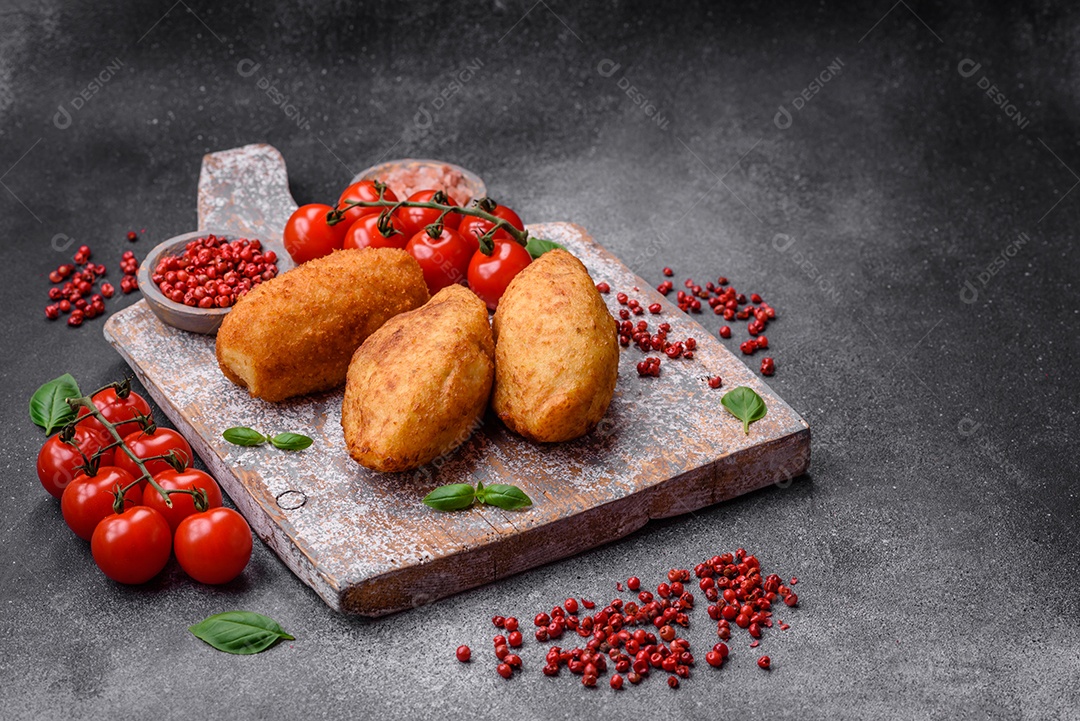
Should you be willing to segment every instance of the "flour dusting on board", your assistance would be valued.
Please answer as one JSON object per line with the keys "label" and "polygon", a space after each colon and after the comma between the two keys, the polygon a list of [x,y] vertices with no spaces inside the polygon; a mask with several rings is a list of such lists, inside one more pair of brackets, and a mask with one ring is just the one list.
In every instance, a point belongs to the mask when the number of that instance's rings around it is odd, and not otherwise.
{"label": "flour dusting on board", "polygon": [[[223,377],[216,363],[213,337],[191,334],[163,325],[142,301],[112,316],[104,330],[172,421],[193,437],[193,446],[259,534],[299,576],[336,609],[375,616],[438,598],[618,537],[656,516],[685,512],[804,471],[809,459],[808,428],[797,414],[701,326],[679,310],[573,224],[551,223],[529,226],[531,234],[559,242],[583,261],[595,281],[608,281],[613,291],[603,297],[614,314],[619,309],[614,293],[633,289],[644,305],[659,301],[672,338],[696,337],[694,360],[665,361],[661,378],[639,378],[634,367],[643,354],[634,347],[622,349],[617,389],[609,412],[594,433],[570,443],[539,445],[514,435],[490,414],[470,440],[449,456],[411,473],[379,474],[359,466],[347,455],[340,425],[342,390],[274,404],[255,399]],[[208,155],[200,182],[200,217],[218,226],[283,224],[281,189],[288,196],[281,155],[267,145]],[[534,507],[518,513],[480,505],[464,512],[438,513],[420,503],[424,495],[439,484],[478,481],[519,485],[534,501]],[[227,444],[220,433],[239,424],[268,433],[299,432],[315,439],[312,448],[285,453],[268,446],[248,448]],[[747,384],[764,397],[770,410],[747,437],[719,403],[724,391]],[[257,186],[279,205],[263,211],[246,207],[239,223],[237,196],[258,207],[250,185],[226,181],[252,172],[252,163],[259,169]],[[593,535],[574,546],[562,541],[580,517]],[[599,528],[598,514],[623,507],[619,523]],[[712,390],[703,379],[720,374],[725,388]],[[680,499],[666,498],[667,488],[682,488]],[[277,503],[282,494],[300,502]],[[514,550],[500,557],[498,547]]]}

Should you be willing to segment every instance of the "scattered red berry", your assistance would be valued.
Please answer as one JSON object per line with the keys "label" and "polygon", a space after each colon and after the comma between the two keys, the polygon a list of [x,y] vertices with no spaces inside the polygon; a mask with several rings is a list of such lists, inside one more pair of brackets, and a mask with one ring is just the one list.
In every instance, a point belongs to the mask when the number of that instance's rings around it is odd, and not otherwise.
{"label": "scattered red berry", "polygon": [[456,656],[457,660],[463,663],[468,662],[471,657],[471,651],[468,645],[462,645],[457,648],[456,652]]}
{"label": "scattered red berry", "polygon": [[761,668],[767,670],[771,668],[771,660],[769,656],[765,655],[758,658],[757,665]]}
{"label": "scattered red berry", "polygon": [[720,376],[713,376],[708,378],[708,383],[709,387],[715,389],[720,388],[722,384],[722,380]]}
{"label": "scattered red berry", "polygon": [[596,285],[597,290],[601,293],[606,294],[610,292],[610,285],[606,282],[601,282]]}
{"label": "scattered red berry", "polygon": [[762,358],[760,369],[762,375],[771,376],[775,374],[775,363],[773,358],[769,357]]}

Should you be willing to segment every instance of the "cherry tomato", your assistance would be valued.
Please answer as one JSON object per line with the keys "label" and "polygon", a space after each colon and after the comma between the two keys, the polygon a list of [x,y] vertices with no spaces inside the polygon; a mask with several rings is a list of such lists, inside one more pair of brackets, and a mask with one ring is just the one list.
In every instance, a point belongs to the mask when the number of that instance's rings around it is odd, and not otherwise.
{"label": "cherry tomato", "polygon": [[98,524],[91,538],[91,552],[96,563],[106,576],[115,581],[126,584],[140,584],[149,581],[164,568],[170,556],[171,546],[171,533],[167,522],[157,511],[143,506],[136,506],[121,513],[108,516]]}
{"label": "cherry tomato", "polygon": [[399,232],[384,236],[378,228],[381,214],[373,214],[362,217],[350,226],[344,240],[343,248],[361,248],[370,247],[381,248],[386,247],[403,249],[411,236],[404,233],[403,225],[397,217],[390,215],[390,225]]}
{"label": "cherry tomato", "polygon": [[342,248],[345,234],[348,228],[347,223],[343,221],[331,226],[327,224],[326,215],[334,209],[324,204],[309,204],[300,207],[289,217],[284,230],[284,245],[291,258],[298,264],[330,254],[333,250]]}
{"label": "cherry tomato", "polygon": [[[94,404],[107,421],[117,426],[117,431],[121,437],[140,429],[138,422],[132,420],[138,415],[151,416],[151,407],[143,397],[133,391],[125,398],[119,398],[114,388],[108,388],[95,394],[92,398]],[[92,428],[107,438],[112,438],[105,427],[95,418],[88,417],[77,425]],[[88,415],[89,411],[84,407],[79,407],[78,416],[82,417]]]}
{"label": "cherry tomato", "polygon": [[520,231],[524,231],[525,227],[523,222],[520,217],[515,211],[508,207],[503,205],[497,205],[492,214],[509,222],[514,227]]}
{"label": "cherry tomato", "polygon": [[216,508],[184,518],[175,532],[175,550],[177,559],[184,571],[195,580],[208,584],[223,584],[236,578],[244,569],[249,561],[252,549],[252,537],[250,527],[240,514],[230,508]]}
{"label": "cherry tomato", "polygon": [[[471,216],[465,216],[460,225],[459,232],[465,237],[476,241],[474,251],[479,248],[479,238],[494,227],[494,223],[482,218]],[[518,215],[511,209],[505,206],[497,205],[491,214],[508,221],[513,227],[524,232],[524,225]],[[511,235],[501,228],[493,235],[493,239],[511,239]]]}
{"label": "cherry tomato", "polygon": [[[370,180],[361,180],[347,187],[342,193],[338,202],[338,207],[342,208],[347,201],[360,201],[371,202],[379,200],[379,193],[374,181]],[[344,213],[344,223],[346,228],[350,227],[362,217],[373,214],[378,215],[382,209],[378,207],[365,208],[361,207],[353,207]],[[386,187],[382,199],[395,202],[399,200],[393,191]]]}
{"label": "cherry tomato", "polygon": [[455,230],[445,227],[438,238],[432,238],[427,232],[422,230],[414,235],[405,248],[417,261],[420,265],[430,292],[433,296],[438,290],[466,279],[471,255],[470,246]]}
{"label": "cherry tomato", "polygon": [[494,250],[490,257],[478,251],[472,257],[468,270],[468,280],[470,288],[486,303],[489,309],[495,310],[501,297],[514,277],[532,261],[531,254],[516,241],[495,239]]}
{"label": "cherry tomato", "polygon": [[[220,488],[215,480],[205,472],[191,468],[179,472],[171,469],[155,474],[153,479],[166,490],[188,490],[203,489],[207,492],[208,508],[217,508],[222,506],[223,500]],[[171,508],[167,507],[161,493],[147,483],[142,495],[142,504],[159,512],[174,532],[182,520],[197,512],[191,495],[184,493],[169,494],[173,504]]]}
{"label": "cherry tomato", "polygon": [[[39,452],[37,460],[37,471],[38,477],[44,488],[54,497],[61,498],[64,490],[79,472],[78,466],[84,463],[82,455],[71,445],[60,440],[58,433],[47,440]],[[81,451],[89,457],[109,443],[110,437],[80,424],[76,426],[73,440]],[[108,449],[99,456],[101,465],[113,465],[114,449]]]}
{"label": "cherry tomato", "polygon": [[[441,215],[441,211],[435,209],[402,207],[397,211],[406,233],[411,236],[423,230],[426,226],[436,222]],[[409,201],[418,202],[437,202],[446,205],[460,206],[454,199],[441,191],[433,190],[423,190],[415,193],[408,198]],[[451,212],[446,215],[443,221],[444,226],[456,230],[461,222],[461,214]]]}
{"label": "cherry tomato", "polygon": [[[140,430],[125,437],[124,444],[138,457],[142,459],[166,454],[175,449],[185,463],[185,469],[192,465],[194,457],[191,447],[181,434],[174,430],[166,428],[156,428],[152,435]],[[118,448],[115,457],[114,464],[131,474],[133,478],[140,478],[142,472],[137,465],[123,450]],[[149,473],[154,475],[173,468],[164,458],[143,462]],[[147,482],[144,478],[140,483],[140,488],[145,488]]]}
{"label": "cherry tomato", "polygon": [[[113,492],[116,487],[124,488],[132,484],[133,478],[128,472],[114,466],[101,466],[93,477],[81,473],[65,488],[61,501],[61,511],[66,523],[76,535],[89,542],[98,523],[108,516],[114,513],[113,506],[115,499]],[[132,487],[124,494],[124,510],[138,505],[141,496],[138,487]]]}

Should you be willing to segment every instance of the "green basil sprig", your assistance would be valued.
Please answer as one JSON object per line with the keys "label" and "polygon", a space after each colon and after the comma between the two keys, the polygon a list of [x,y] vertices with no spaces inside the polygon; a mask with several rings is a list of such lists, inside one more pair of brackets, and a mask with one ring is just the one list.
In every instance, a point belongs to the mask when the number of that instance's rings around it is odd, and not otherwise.
{"label": "green basil sprig", "polygon": [[475,489],[469,484],[462,483],[445,485],[435,489],[423,498],[423,503],[436,510],[445,511],[461,510],[471,507],[475,501],[507,510],[518,510],[532,505],[531,499],[516,486],[504,484],[493,484],[486,487],[479,481]]}
{"label": "green basil sprig", "polygon": [[737,418],[743,422],[744,434],[749,435],[749,424],[765,417],[767,413],[767,408],[763,399],[751,388],[744,386],[739,386],[725,394],[721,399],[721,404]]}
{"label": "green basil sprig", "polygon": [[249,655],[262,652],[282,640],[294,640],[294,636],[287,633],[276,621],[260,614],[244,611],[230,611],[211,616],[199,623],[189,627],[191,633],[218,650],[237,655]]}
{"label": "green basil sprig", "polygon": [[267,441],[267,437],[253,429],[246,427],[232,427],[223,432],[222,437],[231,444],[242,446],[259,446]]}
{"label": "green basil sprig", "polygon": [[269,439],[272,445],[281,450],[302,450],[311,446],[314,440],[304,435],[289,432],[285,432],[274,436]]}
{"label": "green basil sprig", "polygon": [[550,250],[559,249],[565,249],[563,246],[553,241],[535,237],[530,237],[527,242],[526,249],[534,260]]}
{"label": "green basil sprig", "polygon": [[449,484],[437,488],[431,492],[423,499],[423,503],[436,510],[445,511],[461,510],[472,506],[475,498],[474,488],[469,484]]}
{"label": "green basil sprig", "polygon": [[281,433],[271,437],[263,434],[251,428],[245,427],[232,427],[222,433],[223,438],[230,443],[241,446],[258,446],[268,441],[277,449],[293,451],[306,449],[313,444],[313,439],[304,435],[288,432]]}
{"label": "green basil sprig", "polygon": [[477,493],[478,500],[482,503],[495,506],[505,510],[515,510],[532,505],[532,501],[525,493],[515,486],[504,484],[494,484],[484,487],[479,483]]}
{"label": "green basil sprig", "polygon": [[67,399],[81,397],[81,393],[75,379],[69,374],[65,374],[42,385],[32,396],[29,403],[29,411],[31,420],[37,425],[45,429],[48,434],[68,423],[76,417],[76,411],[66,403]]}

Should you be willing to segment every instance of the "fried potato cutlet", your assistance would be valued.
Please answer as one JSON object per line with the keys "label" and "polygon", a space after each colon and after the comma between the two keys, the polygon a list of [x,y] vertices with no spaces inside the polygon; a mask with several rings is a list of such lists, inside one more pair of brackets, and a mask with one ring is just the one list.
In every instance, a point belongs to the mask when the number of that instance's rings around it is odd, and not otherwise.
{"label": "fried potato cutlet", "polygon": [[392,317],[423,305],[430,298],[419,264],[402,249],[341,250],[307,262],[275,278],[253,287],[226,316],[217,334],[216,353],[222,373],[233,382],[248,389],[251,395],[271,402],[337,387],[344,382],[351,357],[364,340]]}
{"label": "fried potato cutlet", "polygon": [[365,467],[384,472],[412,470],[460,446],[479,425],[488,404],[494,373],[494,347],[486,306],[473,292],[457,284],[440,290],[424,307],[394,317],[368,338],[354,354],[348,370],[341,422],[350,456]]}
{"label": "fried potato cutlet", "polygon": [[583,264],[569,252],[554,249],[537,258],[513,279],[499,303],[492,328],[496,342],[496,375],[491,406],[510,429],[534,441],[549,442],[572,440],[590,432],[605,414],[613,396],[618,374],[619,350],[615,322]]}

